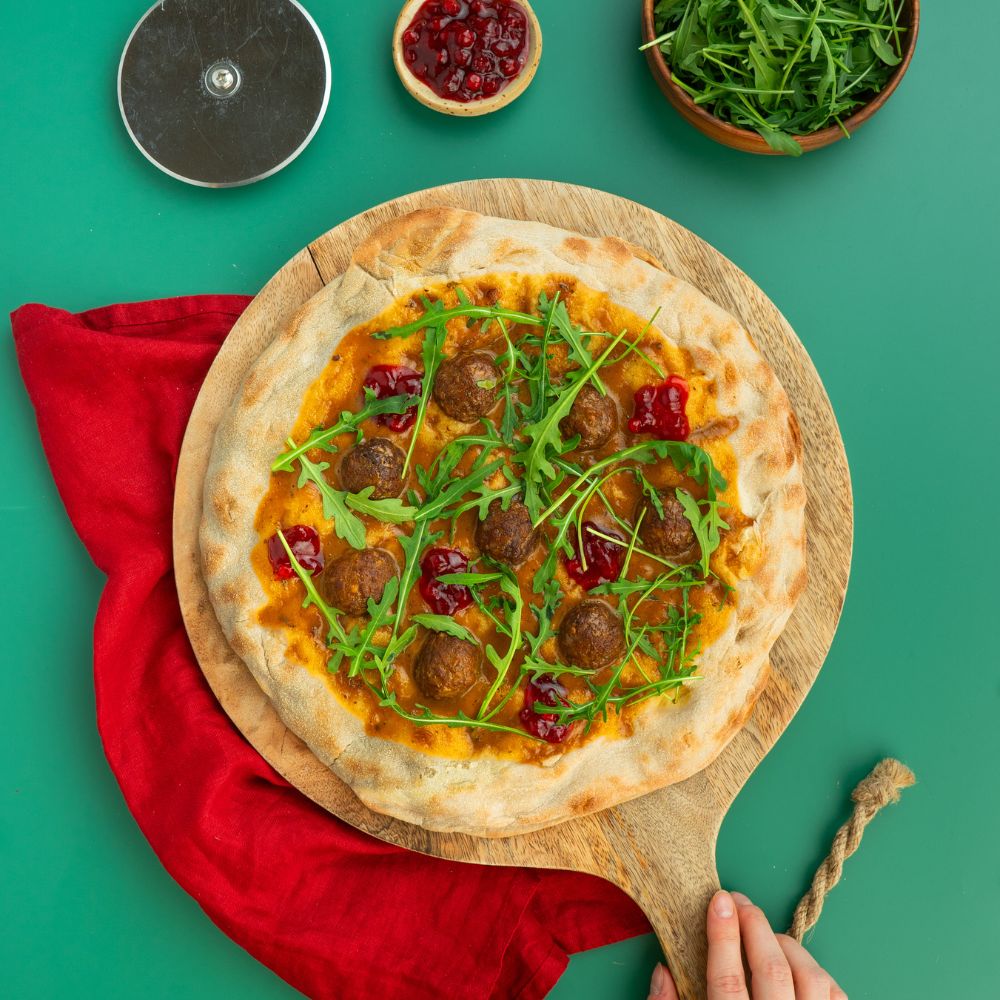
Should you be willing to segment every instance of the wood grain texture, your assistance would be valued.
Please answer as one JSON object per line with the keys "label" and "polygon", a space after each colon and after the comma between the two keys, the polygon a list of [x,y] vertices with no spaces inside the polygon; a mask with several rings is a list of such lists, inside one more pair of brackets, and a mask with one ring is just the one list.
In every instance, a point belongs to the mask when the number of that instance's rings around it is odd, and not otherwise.
{"label": "wood grain texture", "polygon": [[[501,179],[465,182],[419,192],[376,207],[337,226],[290,261],[261,292],[235,326],[208,375],[191,417],[178,467],[174,517],[174,555],[181,608],[199,663],[224,709],[256,749],[292,784],[344,821],[379,838],[416,851],[450,859],[500,865],[565,868],[597,874],[621,886],[644,909],[657,934],[685,1000],[705,996],[704,908],[718,885],[714,849],[722,819],[740,788],[786,727],[817,676],[835,633],[849,577],[853,526],[851,489],[846,456],[829,400],[805,350],[779,311],[743,272],[698,237],[648,208],[606,193],[554,182]],[[797,412],[803,436],[807,510],[809,584],[771,656],[771,677],[749,721],[710,767],[684,782],[599,813],[530,834],[500,840],[436,833],[372,812],[284,726],[242,662],[230,650],[215,619],[199,569],[198,544],[202,487],[215,428],[245,372],[297,307],[345,268],[354,247],[381,223],[415,208],[449,205],[504,217],[536,220],[595,236],[614,234],[649,251],[673,273],[689,281],[741,320],[778,374]]]}

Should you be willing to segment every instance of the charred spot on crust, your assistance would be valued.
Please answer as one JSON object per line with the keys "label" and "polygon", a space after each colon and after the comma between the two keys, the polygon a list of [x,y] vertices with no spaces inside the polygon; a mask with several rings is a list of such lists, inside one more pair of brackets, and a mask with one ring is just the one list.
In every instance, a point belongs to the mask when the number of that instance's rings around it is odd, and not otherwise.
{"label": "charred spot on crust", "polygon": [[434,383],[433,396],[439,407],[450,417],[468,423],[473,422],[486,415],[496,404],[502,379],[502,374],[490,355],[481,350],[462,354],[442,362]]}
{"label": "charred spot on crust", "polygon": [[526,506],[519,500],[513,500],[505,511],[502,506],[502,501],[498,499],[491,502],[486,517],[477,525],[476,536],[477,545],[484,554],[499,562],[514,566],[524,561],[537,544],[537,533],[533,527],[530,514]]}
{"label": "charred spot on crust", "polygon": [[623,622],[619,614],[601,599],[585,599],[567,612],[559,628],[558,643],[561,654],[572,665],[588,669],[597,669],[606,666],[624,653],[625,646]]}
{"label": "charred spot on crust", "polygon": [[357,493],[369,487],[374,487],[370,498],[378,500],[399,496],[403,487],[403,469],[405,462],[404,452],[395,444],[384,438],[371,438],[363,441],[348,452],[340,463],[340,477],[344,489],[352,493]]}
{"label": "charred spot on crust", "polygon": [[381,548],[368,548],[361,550],[351,550],[328,566],[323,576],[324,597],[332,607],[348,615],[360,616],[367,613],[368,599],[380,600],[387,582],[398,573],[397,564],[390,553]]}
{"label": "charred spot on crust", "polygon": [[582,451],[595,449],[605,444],[616,431],[618,424],[618,416],[616,404],[610,396],[602,395],[596,387],[588,383],[581,388],[568,414],[560,423],[560,430],[564,439],[569,439],[579,434],[580,441],[576,449]]}
{"label": "charred spot on crust", "polygon": [[590,246],[585,238],[571,235],[566,237],[563,241],[561,248],[569,255],[579,261],[583,261],[587,260],[590,254]]}
{"label": "charred spot on crust", "polygon": [[606,237],[601,240],[601,248],[620,266],[625,265],[633,256],[632,251],[628,244],[616,237]]}
{"label": "charred spot on crust", "polygon": [[414,666],[413,679],[423,694],[429,698],[438,699],[452,698],[463,695],[480,677],[481,649],[465,640],[445,633],[433,633],[423,645]]}

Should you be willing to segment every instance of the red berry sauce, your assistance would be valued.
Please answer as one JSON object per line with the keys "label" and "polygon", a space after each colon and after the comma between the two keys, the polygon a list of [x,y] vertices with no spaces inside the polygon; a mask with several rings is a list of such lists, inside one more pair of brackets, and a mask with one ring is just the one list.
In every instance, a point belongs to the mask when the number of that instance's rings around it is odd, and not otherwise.
{"label": "red berry sauce", "polygon": [[410,71],[439,97],[464,103],[494,96],[522,71],[526,63],[529,27],[526,13],[520,5],[512,0],[429,0],[422,5],[402,36],[403,56]]}
{"label": "red berry sauce", "polygon": [[628,429],[633,433],[650,433],[659,439],[681,441],[686,440],[690,432],[690,426],[685,410],[689,392],[686,381],[678,375],[670,375],[661,385],[645,385],[634,394],[635,412],[628,422]]}
{"label": "red berry sauce", "polygon": [[446,584],[438,581],[437,577],[447,574],[465,572],[468,567],[469,559],[464,553],[456,549],[437,547],[427,551],[420,564],[422,574],[418,584],[420,592],[434,614],[453,615],[472,604],[473,598],[469,587],[459,584]]}
{"label": "red berry sauce", "polygon": [[547,674],[536,679],[530,680],[525,688],[524,705],[519,714],[520,722],[529,733],[550,743],[559,743],[566,739],[573,728],[573,724],[560,724],[556,714],[537,712],[534,707],[536,703],[552,706],[568,704],[566,688],[551,675]]}
{"label": "red berry sauce", "polygon": [[[300,565],[315,576],[324,569],[324,560],[319,535],[314,528],[303,524],[280,529],[288,545]],[[267,545],[268,555],[275,578],[281,580],[289,580],[296,576],[290,560],[277,534],[268,538]]]}
{"label": "red berry sauce", "polygon": [[[590,590],[602,584],[618,580],[621,574],[626,549],[624,545],[625,539],[615,531],[607,530],[591,521],[584,521],[583,526],[583,551],[587,569],[583,568],[579,547],[579,536],[576,531],[571,531],[571,541],[575,555],[570,559],[563,557],[567,572],[571,578],[586,590]],[[597,531],[620,540],[623,544],[617,545],[595,534]]]}
{"label": "red berry sauce", "polygon": [[[387,365],[376,365],[370,369],[364,380],[364,387],[373,391],[376,398],[381,399],[390,396],[410,395],[419,396],[422,390],[422,375],[407,366]],[[381,414],[375,418],[376,422],[397,432],[403,432],[412,427],[416,419],[417,407],[413,406],[400,413]]]}

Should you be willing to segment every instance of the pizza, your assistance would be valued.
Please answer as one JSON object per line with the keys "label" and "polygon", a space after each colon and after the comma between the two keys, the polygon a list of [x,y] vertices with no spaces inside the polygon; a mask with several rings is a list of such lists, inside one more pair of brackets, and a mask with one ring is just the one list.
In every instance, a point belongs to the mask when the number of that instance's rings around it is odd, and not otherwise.
{"label": "pizza", "polygon": [[690,776],[709,764],[745,722],[767,679],[769,653],[806,583],[801,439],[789,399],[743,326],[696,289],[668,273],[649,254],[616,238],[590,238],[542,225],[438,207],[394,218],[357,247],[345,272],[308,301],[253,364],[217,429],[205,483],[199,552],[211,602],[225,635],[287,725],[371,809],[430,829],[493,837],[521,833],[602,809]]}

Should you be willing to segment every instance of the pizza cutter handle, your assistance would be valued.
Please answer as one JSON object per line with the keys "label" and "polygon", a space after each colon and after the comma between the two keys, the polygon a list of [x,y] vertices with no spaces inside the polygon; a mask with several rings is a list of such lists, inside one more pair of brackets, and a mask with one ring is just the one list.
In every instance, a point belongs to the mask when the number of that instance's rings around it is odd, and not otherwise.
{"label": "pizza cutter handle", "polygon": [[620,862],[615,880],[641,907],[652,925],[676,984],[680,1000],[705,1000],[707,989],[706,977],[707,943],[705,926],[708,903],[720,887],[716,866],[715,849],[719,820],[673,795],[663,796],[670,799],[654,806],[655,794],[617,808],[625,822],[615,824],[617,830],[609,830]]}

